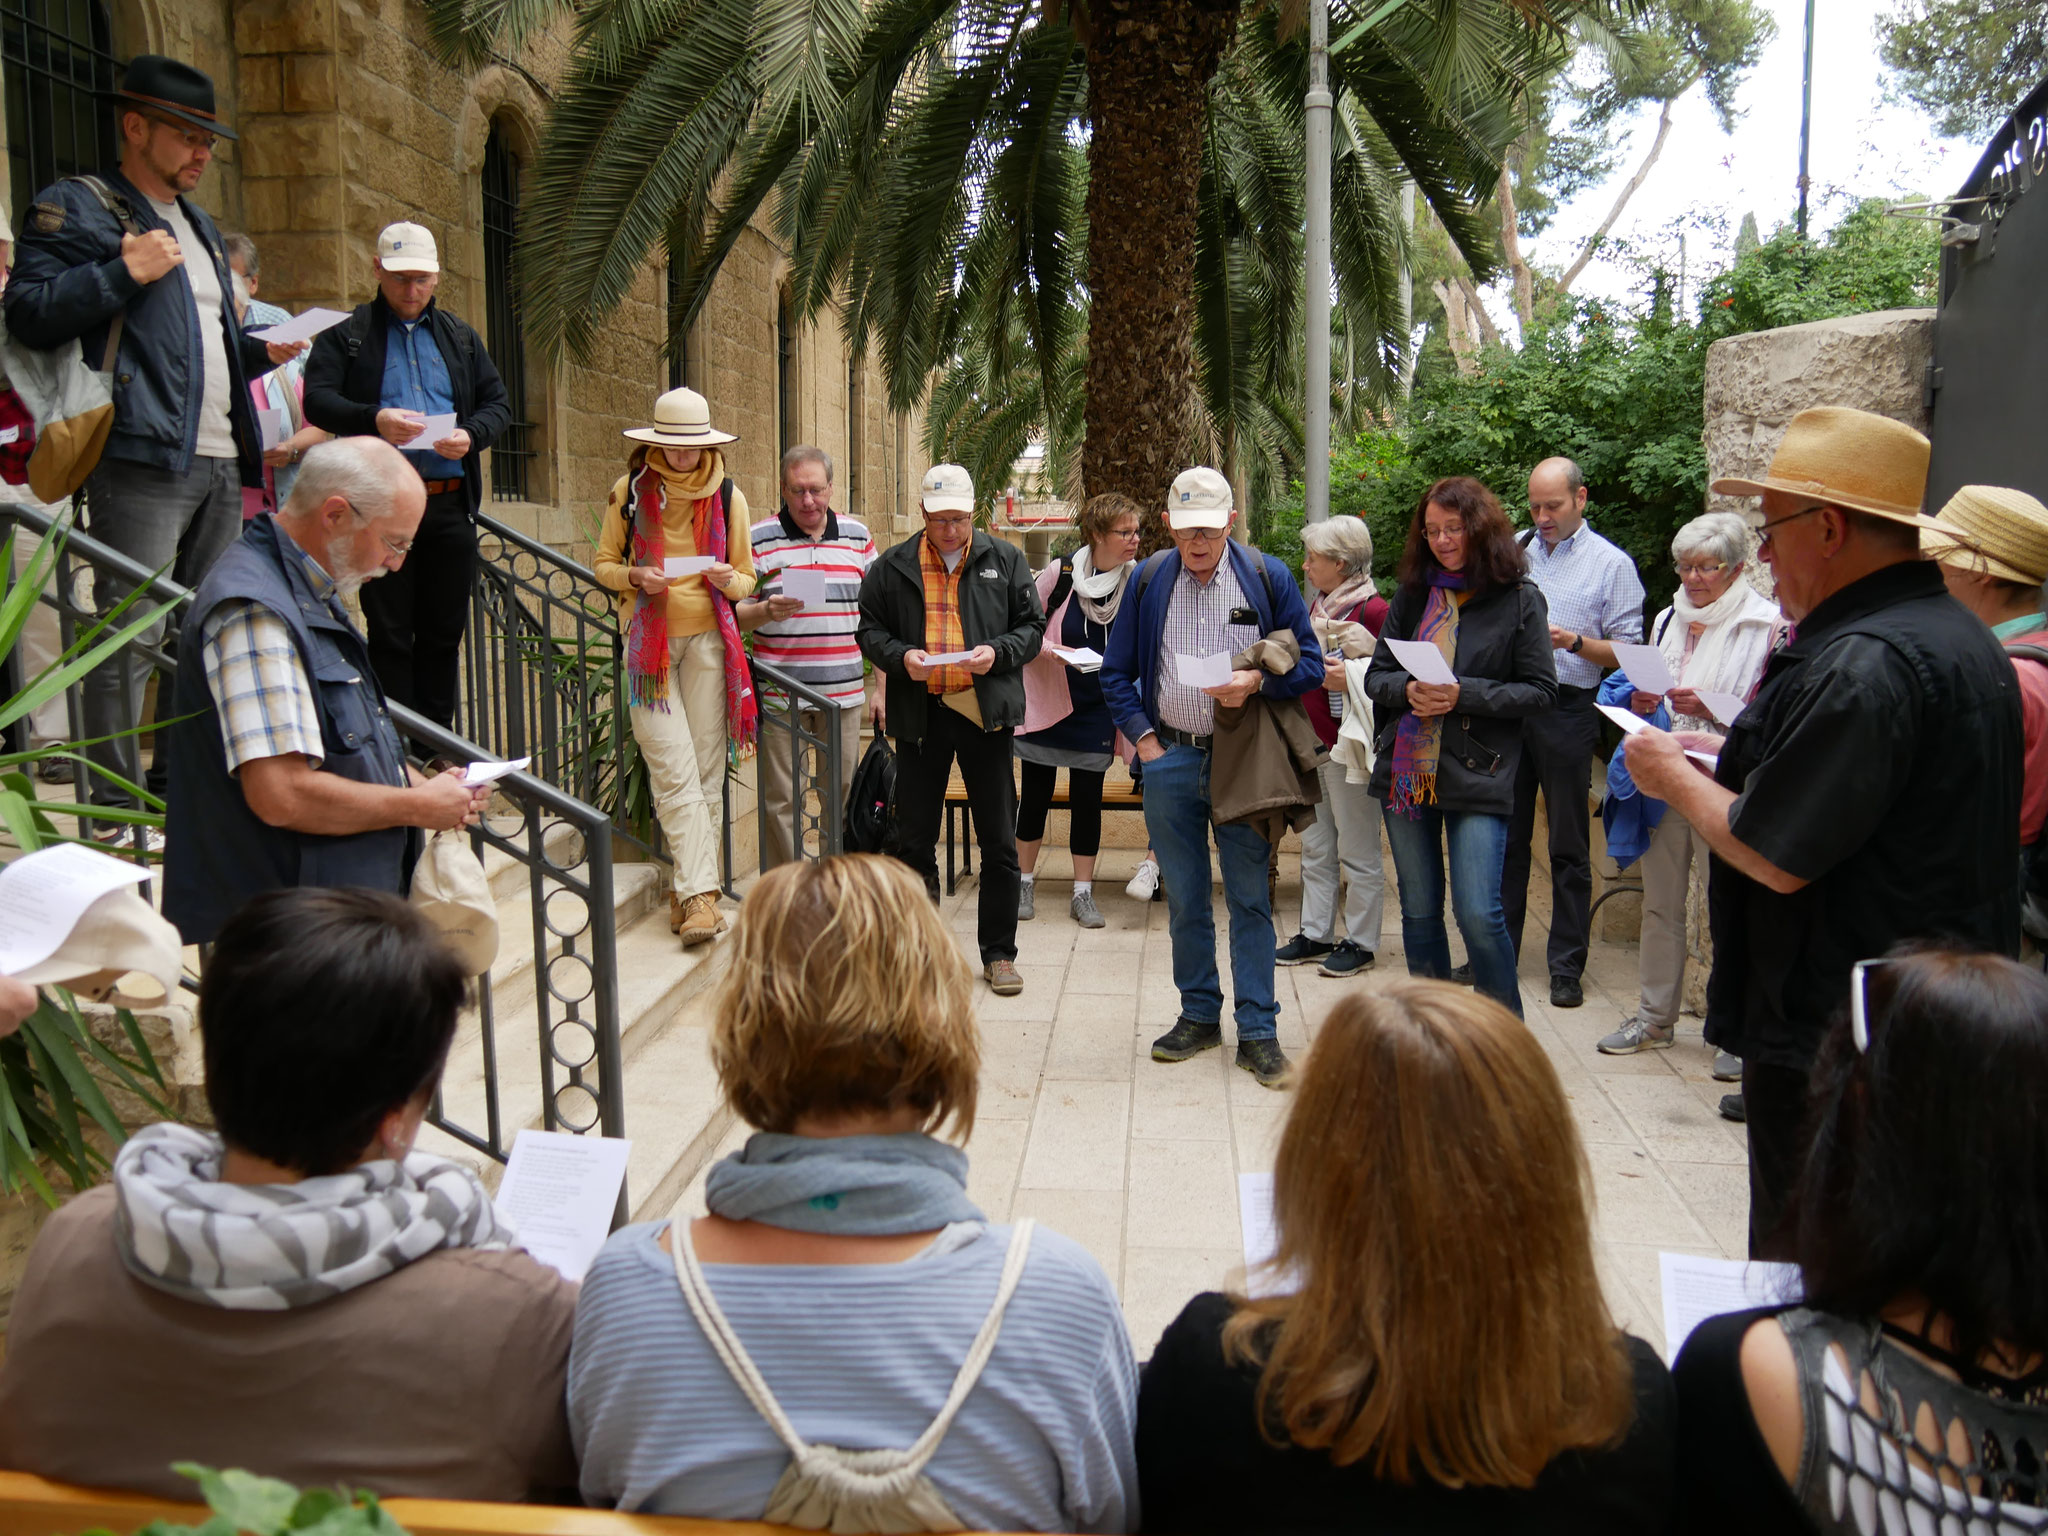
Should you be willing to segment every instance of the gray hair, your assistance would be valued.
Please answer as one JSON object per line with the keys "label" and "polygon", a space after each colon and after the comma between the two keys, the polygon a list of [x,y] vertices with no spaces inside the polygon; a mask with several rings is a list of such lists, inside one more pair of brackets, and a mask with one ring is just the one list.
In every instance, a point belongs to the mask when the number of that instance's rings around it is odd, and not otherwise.
{"label": "gray hair", "polygon": [[1705,554],[1731,568],[1739,566],[1749,557],[1751,537],[1749,527],[1740,515],[1729,512],[1710,512],[1697,517],[1683,525],[1674,536],[1670,549],[1675,561],[1689,554]]}
{"label": "gray hair", "polygon": [[1369,572],[1374,558],[1373,539],[1368,525],[1358,516],[1339,514],[1320,522],[1304,525],[1302,539],[1305,550],[1338,561],[1347,578]]}
{"label": "gray hair", "polygon": [[243,232],[228,232],[220,235],[224,254],[231,266],[239,256],[243,272],[250,276],[259,276],[260,262],[257,246],[252,237]]}
{"label": "gray hair", "polygon": [[807,463],[814,463],[822,466],[829,485],[834,482],[834,463],[829,453],[818,447],[805,444],[799,444],[788,449],[781,457],[781,478],[786,482],[791,471],[800,465]]}
{"label": "gray hair", "polygon": [[310,516],[334,496],[343,497],[363,521],[388,515],[407,476],[418,476],[410,463],[390,444],[374,436],[350,436],[318,444],[305,450],[298,475],[279,515],[290,518]]}

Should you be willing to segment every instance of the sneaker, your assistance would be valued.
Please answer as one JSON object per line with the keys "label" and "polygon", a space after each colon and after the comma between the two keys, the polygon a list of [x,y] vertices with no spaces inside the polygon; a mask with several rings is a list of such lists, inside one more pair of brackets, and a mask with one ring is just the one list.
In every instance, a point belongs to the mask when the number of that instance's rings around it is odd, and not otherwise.
{"label": "sneaker", "polygon": [[1746,1123],[1746,1110],[1743,1096],[1740,1092],[1723,1096],[1719,1102],[1718,1111],[1722,1118],[1738,1123]]}
{"label": "sneaker", "polygon": [[1448,980],[1454,984],[1465,986],[1474,986],[1471,964],[1467,963],[1454,966],[1449,973]]}
{"label": "sneaker", "polygon": [[1126,895],[1134,900],[1147,901],[1158,899],[1160,884],[1160,868],[1155,860],[1148,857],[1141,862],[1132,878],[1125,887]]}
{"label": "sneaker", "polygon": [[1157,1061],[1178,1063],[1222,1044],[1220,1022],[1199,1022],[1183,1017],[1179,1018],[1171,1030],[1153,1042],[1150,1055]]}
{"label": "sneaker", "polygon": [[1288,943],[1278,949],[1274,956],[1276,964],[1289,966],[1315,963],[1333,952],[1335,945],[1309,939],[1304,933],[1297,933]]}
{"label": "sneaker", "polygon": [[1017,912],[1018,921],[1035,920],[1035,881],[1020,882]]}
{"label": "sneaker", "polygon": [[140,857],[143,861],[161,861],[166,843],[164,830],[153,827],[142,828],[141,850],[138,854],[137,827],[122,825],[108,828],[94,835],[93,841],[101,850],[114,857],[133,859]]}
{"label": "sneaker", "polygon": [[1319,975],[1341,979],[1361,974],[1375,965],[1375,954],[1346,939],[1336,944],[1318,967]]}
{"label": "sneaker", "polygon": [[1269,1088],[1280,1088],[1289,1073],[1290,1063],[1274,1038],[1261,1038],[1238,1043],[1235,1065],[1251,1073],[1261,1086]]}
{"label": "sneaker", "polygon": [[1009,960],[994,960],[986,964],[984,973],[992,992],[998,996],[1012,996],[1020,994],[1023,989],[1023,980],[1014,962]]}
{"label": "sneaker", "polygon": [[1742,1062],[1740,1057],[1726,1050],[1717,1050],[1711,1072],[1713,1079],[1720,1082],[1740,1082],[1742,1075]]}
{"label": "sneaker", "polygon": [[1617,1056],[1631,1055],[1646,1049],[1668,1049],[1675,1041],[1675,1029],[1669,1026],[1660,1029],[1632,1016],[1623,1023],[1622,1027],[1599,1041],[1596,1048],[1600,1053]]}
{"label": "sneaker", "polygon": [[1084,929],[1100,929],[1106,926],[1105,920],[1094,900],[1092,891],[1079,891],[1074,893],[1070,901],[1070,913],[1075,922]]}
{"label": "sneaker", "polygon": [[1555,975],[1551,977],[1550,1000],[1552,1006],[1563,1008],[1576,1008],[1583,1005],[1584,999],[1581,981],[1578,977]]}
{"label": "sneaker", "polygon": [[39,781],[53,785],[67,785],[75,782],[76,774],[73,762],[63,758],[47,758],[36,764],[36,776]]}

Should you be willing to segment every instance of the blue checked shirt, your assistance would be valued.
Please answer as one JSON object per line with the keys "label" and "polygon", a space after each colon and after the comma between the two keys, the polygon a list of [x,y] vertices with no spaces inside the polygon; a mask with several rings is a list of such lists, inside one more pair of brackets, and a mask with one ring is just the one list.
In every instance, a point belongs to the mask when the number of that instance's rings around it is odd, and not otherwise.
{"label": "blue checked shirt", "polygon": [[[228,768],[231,773],[248,761],[301,753],[316,767],[324,760],[324,747],[316,704],[288,625],[270,610],[250,600],[221,602],[208,616],[201,640],[206,679],[220,719]],[[334,583],[311,556],[293,547],[314,589],[336,612]]]}
{"label": "blue checked shirt", "polygon": [[[1577,531],[1551,549],[1538,532],[1525,545],[1530,574],[1547,601],[1550,624],[1590,638],[1638,644],[1642,639],[1645,590],[1633,562],[1627,554],[1583,522]],[[1590,689],[1598,685],[1602,669],[1584,656],[1559,649],[1554,654],[1559,685]]]}
{"label": "blue checked shirt", "polygon": [[1224,652],[1234,655],[1262,638],[1257,622],[1230,624],[1229,613],[1246,605],[1227,552],[1213,577],[1205,586],[1183,569],[1171,593],[1162,632],[1156,705],[1159,722],[1179,731],[1203,736],[1212,732],[1215,701],[1210,695],[1179,680],[1174,655],[1183,654],[1199,657]]}

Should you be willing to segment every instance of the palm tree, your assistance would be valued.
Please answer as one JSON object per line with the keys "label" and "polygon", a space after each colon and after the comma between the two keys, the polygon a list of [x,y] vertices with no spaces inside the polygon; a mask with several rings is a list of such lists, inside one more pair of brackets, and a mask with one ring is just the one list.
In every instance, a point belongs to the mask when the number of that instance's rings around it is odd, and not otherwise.
{"label": "palm tree", "polygon": [[[1080,473],[1086,494],[1118,489],[1153,507],[1196,449],[1245,454],[1287,404],[1293,313],[1299,308],[1300,135],[1307,54],[1281,6],[1213,0],[844,0],[426,0],[436,44],[451,61],[473,63],[561,23],[575,26],[571,57],[536,165],[521,258],[528,329],[544,353],[589,356],[651,251],[665,247],[678,277],[672,348],[743,230],[765,207],[792,260],[792,294],[801,317],[840,301],[849,345],[879,357],[893,408],[911,409],[968,338],[999,339],[1002,360],[1034,372],[1043,402],[1061,400],[1086,326]],[[1474,207],[1495,184],[1533,83],[1569,54],[1574,19],[1633,8],[1635,0],[1332,0],[1332,85],[1339,98],[1338,287],[1364,375],[1385,379],[1403,347],[1394,299],[1402,237],[1394,189],[1412,179],[1476,272],[1493,269],[1497,237]]]}

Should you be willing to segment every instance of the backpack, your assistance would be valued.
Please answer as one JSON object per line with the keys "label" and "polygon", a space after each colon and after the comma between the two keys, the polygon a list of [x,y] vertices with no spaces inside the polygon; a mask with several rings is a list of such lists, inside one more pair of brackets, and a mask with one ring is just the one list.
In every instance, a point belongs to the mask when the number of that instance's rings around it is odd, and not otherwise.
{"label": "backpack", "polygon": [[878,731],[852,774],[843,818],[842,847],[844,852],[883,853],[889,851],[889,841],[895,819],[894,800],[897,770],[896,757],[885,736]]}
{"label": "backpack", "polygon": [[[2021,848],[2019,873],[2023,932],[2038,943],[2048,943],[2048,824],[2044,824],[2031,844]],[[2004,647],[2008,658],[2024,660],[2048,667],[2048,649],[2038,645],[2015,645]]]}

